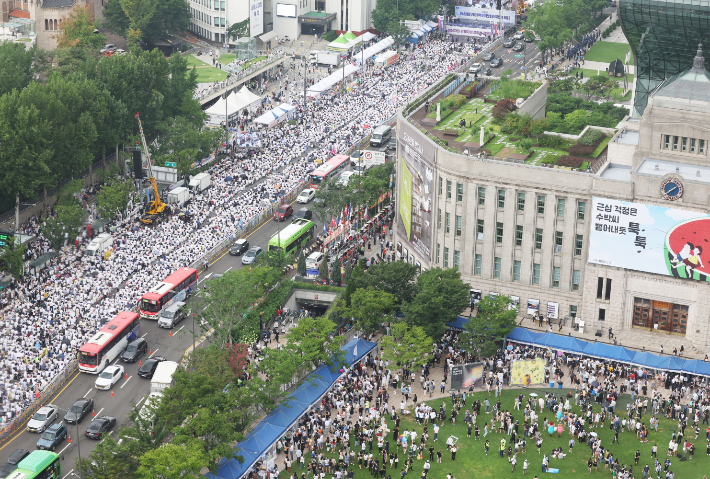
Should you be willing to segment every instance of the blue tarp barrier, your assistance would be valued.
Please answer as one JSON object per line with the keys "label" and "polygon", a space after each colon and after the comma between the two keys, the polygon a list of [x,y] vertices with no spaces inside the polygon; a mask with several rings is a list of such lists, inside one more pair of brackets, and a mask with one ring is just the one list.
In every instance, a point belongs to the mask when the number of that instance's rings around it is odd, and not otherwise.
{"label": "blue tarp barrier", "polygon": [[463,332],[464,330],[464,326],[469,320],[469,318],[460,316],[457,316],[456,320],[451,322],[446,323],[446,326],[449,328],[459,332]]}
{"label": "blue tarp barrier", "polygon": [[650,368],[671,371],[682,371],[688,373],[710,377],[710,363],[699,360],[688,360],[672,356],[659,356],[646,351],[635,351],[619,346],[615,346],[600,342],[589,343],[578,339],[551,333],[537,333],[524,328],[515,328],[506,338],[511,341],[528,344],[539,347],[544,347],[576,353],[643,366]]}
{"label": "blue tarp barrier", "polygon": [[[342,373],[336,369],[321,365],[295,390],[290,400],[283,403],[261,421],[236,448],[244,460],[241,464],[235,459],[225,459],[220,462],[217,474],[209,473],[204,476],[213,479],[240,479],[257,461],[308,409],[315,402],[319,400],[338,379]],[[376,343],[354,338],[340,349],[345,352],[345,361],[350,366],[357,362],[376,347]]]}

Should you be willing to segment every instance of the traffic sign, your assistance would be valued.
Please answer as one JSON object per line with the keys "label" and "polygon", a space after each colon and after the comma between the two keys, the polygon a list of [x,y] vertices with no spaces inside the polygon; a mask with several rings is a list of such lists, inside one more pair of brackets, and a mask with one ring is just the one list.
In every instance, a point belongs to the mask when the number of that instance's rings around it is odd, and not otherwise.
{"label": "traffic sign", "polygon": [[165,166],[167,167],[171,167],[176,168],[177,166],[176,162],[165,162]]}
{"label": "traffic sign", "polygon": [[524,55],[520,54],[515,54],[515,57],[518,58],[522,57]]}
{"label": "traffic sign", "polygon": [[385,152],[384,152],[365,150],[362,155],[364,159],[364,160],[369,161],[373,160],[380,161],[385,161]]}

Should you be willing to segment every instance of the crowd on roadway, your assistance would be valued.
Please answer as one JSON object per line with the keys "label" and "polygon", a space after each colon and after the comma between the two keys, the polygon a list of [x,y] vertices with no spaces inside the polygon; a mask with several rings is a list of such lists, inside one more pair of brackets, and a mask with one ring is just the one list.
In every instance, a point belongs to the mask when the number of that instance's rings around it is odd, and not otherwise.
{"label": "crowd on roadway", "polygon": [[[0,313],[3,325],[0,354],[3,367],[0,379],[1,427],[7,427],[29,406],[76,355],[76,350],[103,324],[119,311],[134,309],[143,293],[177,269],[200,260],[208,252],[229,239],[234,240],[244,226],[262,213],[283,194],[298,189],[318,160],[325,160],[333,153],[344,152],[382,122],[392,117],[403,103],[468,59],[468,54],[452,49],[449,43],[433,41],[415,49],[413,56],[390,67],[384,76],[361,75],[359,87],[349,94],[331,90],[304,106],[300,103],[297,124],[282,124],[261,133],[263,148],[257,151],[236,151],[231,148],[235,133],[223,149],[227,156],[211,168],[213,186],[195,197],[190,205],[191,221],[181,221],[175,213],[152,227],[143,227],[136,221],[143,212],[139,201],[130,203],[127,212],[108,225],[114,236],[113,252],[109,257],[82,255],[84,247],[90,239],[86,231],[76,238],[67,238],[67,245],[49,265],[37,275],[12,284],[0,293]],[[49,250],[48,242],[41,235],[29,246],[28,257],[36,257]],[[20,228],[21,232],[42,230],[43,219],[37,216]],[[421,65],[433,58],[437,60],[426,73],[420,73]]]}

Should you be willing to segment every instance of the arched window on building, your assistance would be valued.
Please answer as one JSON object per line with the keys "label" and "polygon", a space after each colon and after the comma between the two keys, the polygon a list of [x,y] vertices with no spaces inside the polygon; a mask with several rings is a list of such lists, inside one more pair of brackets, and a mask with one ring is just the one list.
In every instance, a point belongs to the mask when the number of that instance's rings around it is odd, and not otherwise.
{"label": "arched window on building", "polygon": [[45,31],[49,30],[49,23],[48,19],[45,19]]}

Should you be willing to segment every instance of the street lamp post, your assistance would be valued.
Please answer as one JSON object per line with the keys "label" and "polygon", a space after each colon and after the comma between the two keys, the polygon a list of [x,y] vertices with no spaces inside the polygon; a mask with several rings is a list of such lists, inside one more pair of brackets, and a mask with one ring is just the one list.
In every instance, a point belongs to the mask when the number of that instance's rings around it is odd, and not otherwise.
{"label": "street lamp post", "polygon": [[[76,425],[76,437],[78,454],[79,462],[79,478],[81,479],[83,478],[82,465],[81,453],[80,446],[79,425],[79,421],[77,416]],[[68,409],[58,408],[56,408],[60,411],[65,412],[63,413],[68,413],[69,411]]]}

